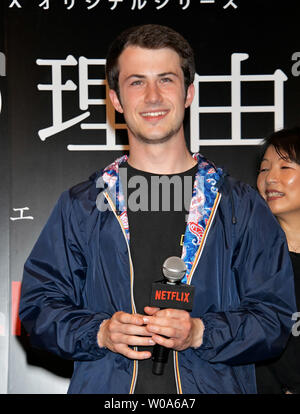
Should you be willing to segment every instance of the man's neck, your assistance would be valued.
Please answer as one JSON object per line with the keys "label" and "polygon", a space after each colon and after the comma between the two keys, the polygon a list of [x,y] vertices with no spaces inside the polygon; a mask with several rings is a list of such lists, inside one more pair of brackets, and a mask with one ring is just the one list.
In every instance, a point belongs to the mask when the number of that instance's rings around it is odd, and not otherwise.
{"label": "man's neck", "polygon": [[188,170],[195,166],[197,162],[191,155],[186,146],[185,141],[175,144],[171,140],[162,144],[146,144],[138,142],[134,142],[134,145],[130,145],[130,154],[128,160],[129,165],[135,168],[146,172],[150,172],[156,174],[177,174]]}

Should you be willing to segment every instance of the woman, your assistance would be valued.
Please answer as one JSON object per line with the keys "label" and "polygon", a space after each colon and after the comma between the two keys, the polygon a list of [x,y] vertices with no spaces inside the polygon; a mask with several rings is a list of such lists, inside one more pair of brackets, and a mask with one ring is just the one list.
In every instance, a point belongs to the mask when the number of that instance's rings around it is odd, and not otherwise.
{"label": "woman", "polygon": [[[266,139],[263,149],[263,155],[257,180],[257,186],[260,193],[267,203],[285,233],[294,271],[296,300],[298,312],[300,309],[300,127],[290,129],[284,129],[276,132]],[[273,394],[284,393],[300,393],[300,337],[292,334],[285,350],[278,359],[260,362],[256,367],[257,385],[258,393],[269,393]],[[298,332],[293,330],[294,334]]]}

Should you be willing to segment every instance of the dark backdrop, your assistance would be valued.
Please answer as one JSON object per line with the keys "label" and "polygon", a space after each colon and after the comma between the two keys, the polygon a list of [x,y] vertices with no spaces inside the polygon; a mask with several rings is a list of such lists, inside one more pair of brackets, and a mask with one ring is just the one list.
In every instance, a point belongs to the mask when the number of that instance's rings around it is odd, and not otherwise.
{"label": "dark backdrop", "polygon": [[[1,95],[0,132],[1,213],[0,218],[0,393],[65,393],[73,366],[45,352],[30,349],[28,338],[17,318],[19,294],[23,265],[55,202],[63,190],[85,179],[92,173],[123,154],[126,147],[126,131],[122,128],[123,118],[115,116],[108,103],[91,101],[107,98],[105,84],[92,85],[91,79],[103,79],[104,71],[103,63],[109,43],[122,30],[128,26],[145,23],[158,23],[168,25],[182,33],[190,42],[195,50],[197,73],[201,80],[195,84],[200,96],[192,109],[187,112],[185,127],[189,148],[195,147],[218,165],[226,168],[230,174],[254,186],[259,148],[258,142],[275,128],[293,126],[299,123],[299,97],[300,51],[298,23],[299,9],[296,2],[277,2],[265,0],[218,0],[208,3],[198,0],[143,1],[75,0],[21,0],[17,1],[5,0],[0,2],[0,91]],[[231,55],[244,53],[249,56],[240,64],[240,74],[256,77],[243,79],[238,75],[238,64],[231,68]],[[274,81],[276,69],[284,77],[285,81]],[[272,112],[277,93],[282,94],[282,105],[279,98]],[[47,132],[48,137],[42,141],[39,134]],[[244,111],[244,106],[261,108]],[[57,129],[53,132],[44,130],[52,126]],[[198,115],[200,106],[207,108]],[[191,124],[196,132],[191,136]],[[228,76],[222,80],[213,77]],[[66,127],[68,121],[73,125]],[[51,90],[56,83],[57,89]]]}

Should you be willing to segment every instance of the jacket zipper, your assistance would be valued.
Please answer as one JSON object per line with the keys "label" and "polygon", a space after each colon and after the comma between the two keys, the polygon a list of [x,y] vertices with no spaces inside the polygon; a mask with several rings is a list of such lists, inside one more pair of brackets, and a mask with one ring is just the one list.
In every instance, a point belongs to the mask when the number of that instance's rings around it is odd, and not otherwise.
{"label": "jacket zipper", "polygon": [[[192,280],[193,275],[196,268],[200,259],[204,246],[216,213],[219,203],[221,199],[221,193],[218,193],[216,198],[204,233],[201,242],[197,251],[195,259],[192,267],[191,272],[187,281],[187,284],[190,285]],[[180,375],[178,357],[178,353],[177,351],[173,351],[174,363],[175,378],[177,389],[177,393],[179,394],[183,394],[182,389]]]}
{"label": "jacket zipper", "polygon": [[[192,279],[193,275],[201,256],[205,242],[207,238],[210,229],[222,195],[218,193],[204,234],[200,245],[197,251],[196,256],[187,284],[191,284]],[[134,276],[133,265],[130,250],[129,244],[126,235],[125,230],[121,221],[116,213],[116,209],[114,204],[110,198],[107,192],[104,192],[104,196],[105,196],[120,226],[127,245],[129,258],[130,268],[130,274],[131,282],[130,280],[131,290],[131,299],[132,313],[136,313],[136,310],[133,293],[133,286]],[[178,394],[182,394],[182,389],[179,369],[178,356],[178,352],[173,350],[175,380]],[[134,366],[132,380],[130,388],[129,394],[133,394],[135,389],[138,370],[138,361],[134,359]],[[136,351],[137,347],[134,348]]]}
{"label": "jacket zipper", "polygon": [[[116,213],[116,209],[114,204],[107,192],[104,192],[104,195],[108,202],[120,226],[127,245],[129,258],[130,270],[130,275],[131,297],[131,301],[132,313],[135,314],[136,312],[136,308],[134,300],[133,289],[134,273],[132,260],[130,250],[129,244],[126,235],[125,230],[122,223],[120,219]],[[135,389],[138,369],[138,361],[134,359],[134,363],[133,374],[130,389],[129,394],[133,394]],[[137,347],[134,347],[135,350],[137,350]]]}

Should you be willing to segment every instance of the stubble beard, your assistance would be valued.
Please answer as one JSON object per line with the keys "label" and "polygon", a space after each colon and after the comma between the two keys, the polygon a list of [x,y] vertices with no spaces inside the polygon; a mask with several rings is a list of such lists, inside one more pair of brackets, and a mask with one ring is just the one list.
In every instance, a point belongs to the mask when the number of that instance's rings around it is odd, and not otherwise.
{"label": "stubble beard", "polygon": [[[165,136],[158,138],[151,139],[137,131],[134,131],[130,126],[126,119],[125,114],[124,116],[125,120],[127,127],[127,128],[134,137],[139,141],[148,145],[157,145],[162,144],[169,141],[170,139],[178,133],[181,128],[183,124],[183,120],[182,118],[182,122],[178,124],[179,125],[172,129]],[[123,105],[122,103],[120,94],[118,92],[118,98],[120,103],[123,109]]]}
{"label": "stubble beard", "polygon": [[181,127],[181,125],[180,125],[176,128],[172,129],[165,135],[159,138],[149,138],[146,136],[138,132],[134,131],[127,125],[128,128],[132,135],[139,141],[148,145],[157,145],[162,144],[169,141],[170,139],[178,133]]}

